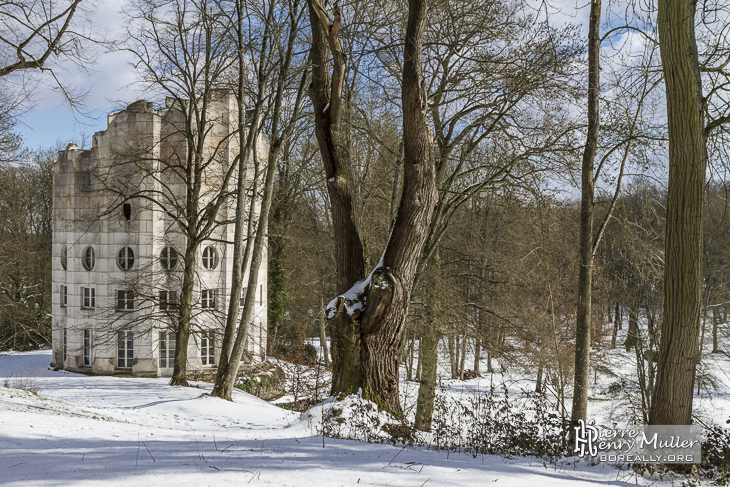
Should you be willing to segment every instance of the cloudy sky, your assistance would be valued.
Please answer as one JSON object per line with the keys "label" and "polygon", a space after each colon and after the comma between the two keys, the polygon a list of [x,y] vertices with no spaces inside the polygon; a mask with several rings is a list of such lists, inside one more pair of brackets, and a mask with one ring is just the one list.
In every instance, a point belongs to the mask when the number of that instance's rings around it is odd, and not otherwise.
{"label": "cloudy sky", "polygon": [[[58,66],[54,66],[66,86],[78,92],[84,92],[83,107],[81,111],[71,111],[64,98],[46,77],[36,76],[39,84],[35,91],[26,111],[20,118],[17,130],[22,136],[26,147],[31,149],[52,146],[59,142],[65,144],[72,141],[80,142],[85,135],[89,138],[94,132],[106,129],[106,115],[117,108],[123,103],[131,102],[144,96],[133,84],[135,78],[129,63],[130,57],[120,52],[113,52],[101,47],[97,47],[94,54],[95,62],[87,67],[86,72],[71,64]],[[89,18],[98,36],[114,37],[120,34],[123,23],[123,11],[125,0],[100,0],[90,6]]]}
{"label": "cloudy sky", "polygon": [[[134,86],[135,75],[130,65],[130,57],[121,52],[112,52],[99,48],[96,54],[96,62],[85,72],[73,66],[61,66],[58,72],[66,85],[87,94],[84,100],[85,108],[81,111],[72,111],[62,96],[41,78],[41,83],[34,93],[32,102],[27,110],[20,118],[17,130],[22,136],[26,147],[33,149],[75,142],[80,146],[84,139],[88,141],[93,133],[106,128],[106,115],[132,102],[145,97],[138,86]],[[120,36],[123,29],[125,0],[97,0],[94,4],[89,3],[89,17],[97,33],[111,38]],[[576,0],[564,0],[560,2],[551,2],[551,23],[559,25],[567,21],[585,25],[589,8],[583,4],[576,4]],[[542,1],[534,0],[535,5],[546,5]]]}

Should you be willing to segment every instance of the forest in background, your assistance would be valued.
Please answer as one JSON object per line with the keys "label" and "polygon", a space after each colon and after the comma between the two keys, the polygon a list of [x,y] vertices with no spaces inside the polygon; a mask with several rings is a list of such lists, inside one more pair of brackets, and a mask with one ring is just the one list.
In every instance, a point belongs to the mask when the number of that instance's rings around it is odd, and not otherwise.
{"label": "forest in background", "polygon": [[[430,4],[422,50],[423,88],[428,98],[424,111],[432,136],[437,197],[418,259],[400,355],[410,378],[435,373],[435,353],[440,342],[448,349],[452,378],[487,372],[465,361],[468,350],[497,359],[501,367],[519,367],[535,377],[537,389],[549,389],[564,412],[573,389],[577,336],[590,336],[591,371],[601,366],[602,350],[618,346],[635,350],[646,412],[651,410],[663,317],[669,142],[655,5],[607,9],[594,30],[569,23],[557,25],[543,9],[517,2],[440,1]],[[225,45],[240,48],[215,79],[205,79],[204,89],[236,88],[251,110],[252,127],[272,140],[269,161],[276,168],[268,227],[269,277],[269,355],[295,358],[301,354],[307,337],[333,335],[326,308],[341,289],[336,221],[333,217],[331,177],[323,171],[316,127],[328,110],[300,100],[312,77],[312,14],[318,2],[219,2],[212,11],[188,0],[176,0],[166,5],[200,17],[192,23]],[[351,213],[361,235],[364,278],[377,267],[397,220],[404,179],[403,109],[401,99],[404,31],[408,9],[404,2],[344,2],[332,10],[340,32],[330,30],[335,72],[341,66],[336,145],[347,157],[342,175],[348,180]],[[3,99],[0,192],[0,349],[26,349],[49,344],[51,170],[57,148],[28,153],[14,134],[15,99]],[[713,336],[712,353],[725,353],[727,312],[728,212],[726,185],[729,55],[727,5],[705,3],[697,15],[698,68],[702,71],[708,171],[704,190],[700,333]],[[127,37],[111,46],[144,57],[144,37],[169,14],[153,2],[139,1],[127,16]],[[586,200],[595,223],[589,230],[593,253],[588,335],[578,332],[582,232]],[[175,84],[160,82],[158,67],[149,58],[136,73],[158,98]],[[585,174],[591,111],[596,118],[587,194]],[[591,109],[585,80],[601,71],[594,93],[601,102]],[[234,19],[241,35],[228,44],[220,26]],[[71,42],[54,48],[78,62],[78,44]],[[628,341],[616,344],[617,326],[629,327]],[[161,53],[177,38],[156,39]],[[12,71],[0,73],[7,84]]]}

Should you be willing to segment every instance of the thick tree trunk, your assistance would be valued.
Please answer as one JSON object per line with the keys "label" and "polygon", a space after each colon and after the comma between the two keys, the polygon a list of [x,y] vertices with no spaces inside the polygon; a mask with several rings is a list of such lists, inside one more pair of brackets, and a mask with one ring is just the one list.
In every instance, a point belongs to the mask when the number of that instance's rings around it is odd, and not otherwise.
{"label": "thick tree trunk", "polygon": [[599,122],[599,72],[601,0],[592,0],[591,7],[588,38],[588,124],[586,144],[583,153],[582,168],[579,257],[578,296],[576,330],[574,387],[571,418],[574,423],[581,419],[586,421],[589,380],[589,369],[591,336],[592,288],[593,256],[594,160],[598,144]]}
{"label": "thick tree trunk", "polygon": [[[365,255],[353,185],[353,174],[346,131],[341,122],[342,100],[346,60],[338,35],[341,22],[339,9],[335,4],[333,24],[318,0],[309,0],[309,10],[312,29],[312,80],[308,92],[313,104],[315,120],[315,131],[325,172],[335,239],[335,254],[337,266],[337,292],[342,295],[359,280],[365,277]],[[352,394],[362,386],[362,372],[360,368],[359,331],[351,318],[345,314],[339,312],[336,317],[330,320],[331,343],[333,368],[332,394]]]}
{"label": "thick tree trunk", "polygon": [[666,87],[667,113],[669,136],[669,169],[665,248],[664,313],[660,343],[656,388],[650,420],[651,424],[690,424],[692,420],[692,407],[696,365],[699,360],[698,338],[702,291],[702,211],[706,166],[706,150],[702,88],[695,35],[695,16],[696,2],[692,0],[660,0],[658,4],[658,25],[661,56]]}
{"label": "thick tree trunk", "polygon": [[542,393],[543,391],[542,383],[543,381],[544,368],[544,364],[541,360],[538,366],[536,382],[535,391],[537,393]]}
{"label": "thick tree trunk", "polygon": [[717,308],[713,308],[713,322],[712,337],[713,343],[712,354],[721,352],[718,347],[718,312]]}
{"label": "thick tree trunk", "polygon": [[409,10],[405,41],[402,90],[404,161],[404,179],[401,199],[396,220],[380,266],[373,271],[361,322],[363,381],[363,396],[398,416],[403,415],[399,398],[398,354],[403,336],[414,280],[437,198],[433,144],[433,137],[427,125],[428,94],[422,72],[421,60],[427,9],[427,0],[409,0]]}

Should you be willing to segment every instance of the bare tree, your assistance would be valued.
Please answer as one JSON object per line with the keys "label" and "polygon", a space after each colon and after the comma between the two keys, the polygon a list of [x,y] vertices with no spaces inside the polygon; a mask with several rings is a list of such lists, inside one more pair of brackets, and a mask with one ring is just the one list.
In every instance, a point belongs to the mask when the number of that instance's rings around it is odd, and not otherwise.
{"label": "bare tree", "polygon": [[[335,240],[337,275],[337,293],[344,293],[354,284],[365,276],[365,254],[359,214],[356,210],[356,196],[353,179],[353,170],[346,133],[347,128],[343,124],[343,92],[347,62],[338,34],[341,26],[341,12],[336,4],[333,10],[334,20],[332,21],[318,0],[309,0],[309,7],[312,36],[311,58],[312,68],[312,80],[308,90],[314,108],[315,130],[325,171]],[[360,334],[356,326],[346,317],[339,315],[331,322],[333,375],[332,394],[356,392],[362,384],[359,344]]]}
{"label": "bare tree", "polygon": [[[221,237],[212,235],[220,226],[219,213],[229,198],[229,186],[236,172],[238,156],[230,156],[233,135],[239,130],[234,113],[230,111],[224,77],[234,61],[225,33],[229,27],[228,18],[221,10],[213,10],[208,4],[187,0],[174,1],[163,5],[142,0],[130,12],[129,39],[122,48],[133,54],[143,82],[152,92],[167,95],[169,108],[166,117],[174,130],[140,146],[133,154],[128,147],[119,151],[120,165],[126,165],[125,174],[133,173],[139,177],[138,185],[132,189],[115,173],[100,176],[105,186],[118,194],[117,204],[130,199],[136,199],[161,212],[174,223],[174,231],[183,236],[184,248],[182,252],[183,274],[177,309],[175,358],[172,385],[186,385],[187,353],[194,302],[193,296],[198,249],[206,239]],[[227,119],[222,125],[221,116]]]}
{"label": "bare tree", "polygon": [[[230,399],[248,333],[248,325],[251,319],[255,300],[256,285],[268,235],[268,221],[274,191],[273,186],[281,148],[291,135],[300,112],[306,76],[299,81],[293,106],[290,110],[284,110],[283,104],[288,90],[295,45],[303,12],[299,0],[294,0],[287,10],[285,25],[288,29],[282,57],[268,41],[279,36],[283,27],[274,21],[274,14],[279,5],[275,0],[269,3],[264,23],[264,32],[256,77],[257,81],[256,102],[252,111],[250,128],[244,141],[243,129],[239,136],[247,160],[253,149],[258,154],[257,140],[262,126],[259,121],[268,116],[272,121],[270,126],[274,140],[268,150],[262,192],[254,191],[253,197],[260,201],[260,214],[257,220],[252,212],[246,216],[241,200],[243,189],[239,184],[239,200],[236,213],[235,242],[234,278],[232,287],[226,328],[213,395]],[[239,55],[239,80],[243,79],[244,74],[241,67],[245,63],[242,20],[244,7],[242,1],[237,1],[237,43]],[[249,279],[239,326],[235,327],[245,265],[249,263]],[[268,96],[269,77],[274,78],[275,90],[273,96]],[[263,171],[257,158],[255,162],[256,172]],[[248,226],[247,237],[244,244],[244,223]],[[239,90],[243,90],[243,81],[239,81]],[[266,98],[270,103],[265,106]]]}

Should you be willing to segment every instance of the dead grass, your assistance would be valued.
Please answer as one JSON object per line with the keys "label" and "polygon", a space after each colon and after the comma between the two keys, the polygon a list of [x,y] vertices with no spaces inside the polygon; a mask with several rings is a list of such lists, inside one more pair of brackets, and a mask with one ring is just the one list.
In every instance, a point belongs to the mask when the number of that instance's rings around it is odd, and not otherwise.
{"label": "dead grass", "polygon": [[3,386],[7,388],[11,388],[18,389],[37,394],[40,389],[36,376],[32,376],[13,378],[12,372],[10,376],[5,378],[3,382]]}

